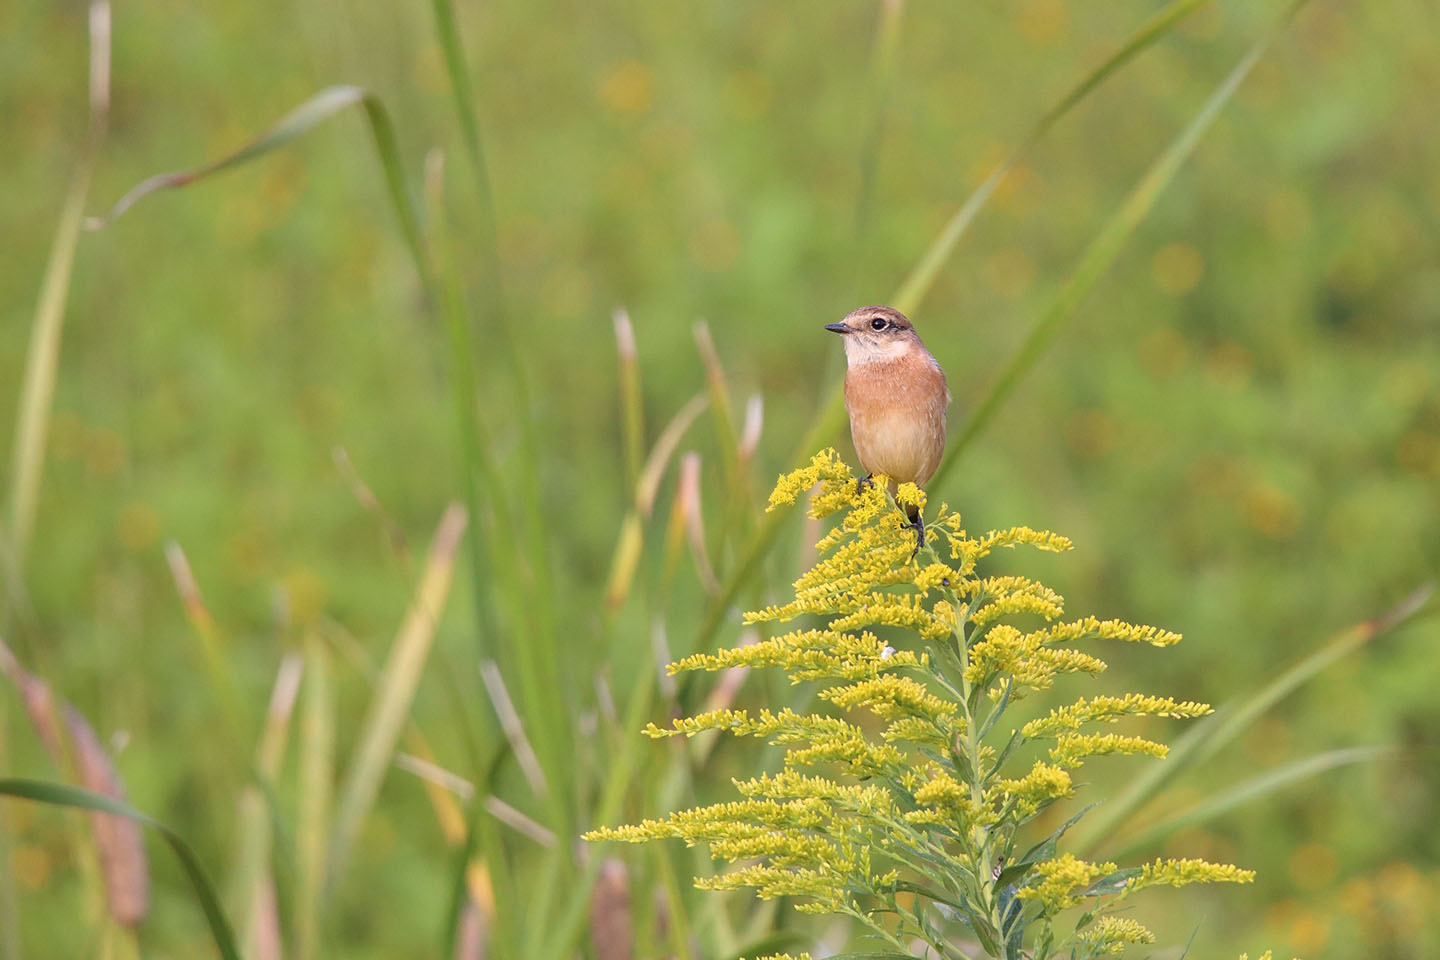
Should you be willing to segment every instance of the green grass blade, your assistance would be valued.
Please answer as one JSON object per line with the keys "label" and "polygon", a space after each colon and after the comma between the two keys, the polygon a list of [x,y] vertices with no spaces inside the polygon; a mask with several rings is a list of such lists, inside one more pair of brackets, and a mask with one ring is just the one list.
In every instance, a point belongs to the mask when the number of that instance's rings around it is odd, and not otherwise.
{"label": "green grass blade", "polygon": [[232,889],[240,906],[236,913],[240,919],[248,953],[256,954],[255,933],[262,927],[256,921],[270,910],[267,900],[271,892],[275,867],[272,858],[275,841],[273,794],[289,738],[293,709],[303,677],[304,662],[300,654],[291,651],[283,657],[278,669],[253,762],[253,781],[241,790],[236,830],[236,855],[232,870]]}
{"label": "green grass blade", "polygon": [[59,362],[61,338],[75,255],[90,178],[89,160],[83,162],[69,189],[52,244],[31,329],[31,336],[24,370],[11,459],[11,480],[6,521],[10,538],[6,550],[6,566],[18,573],[22,568],[31,535],[45,457],[46,440]]}
{"label": "green grass blade", "polygon": [[[7,871],[9,876],[0,879],[0,957],[4,960],[21,960],[22,946],[20,937],[18,896],[13,869]],[[12,820],[7,810],[0,809],[0,863],[13,863],[14,846],[10,839],[13,833]],[[3,743],[4,730],[0,727],[0,743]]]}
{"label": "green grass blade", "polygon": [[383,775],[387,771],[415,695],[451,583],[456,553],[468,517],[460,504],[449,505],[433,538],[427,563],[408,612],[378,679],[378,684],[367,711],[344,783],[339,793],[327,867],[327,889],[332,891],[339,881],[350,848],[362,822],[374,802]]}
{"label": "green grass blade", "polygon": [[1211,0],[1171,0],[1136,30],[1104,61],[1084,76],[1033,125],[1019,145],[987,177],[970,195],[948,222],[906,279],[892,300],[897,309],[908,314],[920,305],[941,270],[977,215],[1011,171],[1024,160],[1051,129],[1090,93],[1141,52],[1169,33],[1180,21]]}
{"label": "green grass blade", "polygon": [[1108,271],[1140,223],[1144,220],[1213,121],[1267,49],[1306,0],[1290,0],[1275,24],[1258,39],[1219,85],[1182,132],[1153,163],[1087,247],[1081,259],[1056,296],[1007,363],[944,456],[930,486],[939,487],[960,456],[988,424],[1013,390],[1045,351],[1062,325],[1070,318],[1101,277]]}
{"label": "green grass blade", "polygon": [[421,228],[416,205],[407,188],[401,158],[389,114],[378,97],[361,87],[350,85],[339,85],[326,88],[305,101],[260,135],[229,154],[199,167],[157,174],[141,182],[121,197],[105,216],[86,219],[87,229],[100,230],[112,223],[142,199],[156,192],[187,186],[219,173],[245,164],[277,150],[336,114],[354,106],[361,106],[367,119],[392,203],[400,222],[405,241],[427,293],[432,296],[435,289],[431,270],[424,253]]}
{"label": "green grass blade", "polygon": [[297,852],[297,888],[294,905],[295,951],[299,960],[312,960],[319,955],[320,933],[323,926],[321,909],[327,846],[326,825],[330,816],[334,769],[336,704],[330,655],[327,646],[312,633],[305,640],[305,673],[301,697],[301,713],[299,734]]}
{"label": "green grass blade", "polygon": [[614,311],[613,322],[617,351],[618,376],[621,412],[621,424],[624,438],[626,477],[626,489],[635,489],[645,458],[645,439],[643,398],[634,329],[627,311],[622,308]]}
{"label": "green grass blade", "polygon": [[[559,697],[561,688],[552,647],[553,633],[543,625],[550,617],[548,599],[537,590],[545,579],[542,554],[533,554],[529,580],[517,576],[517,563],[491,562],[479,538],[471,538],[471,577],[483,628],[490,635],[481,637],[480,659],[496,658],[495,646],[486,642],[496,636],[491,579],[499,579],[505,596],[516,600],[516,619],[527,623],[525,631],[507,635],[509,646],[502,661],[517,667],[528,727],[545,774],[559,783],[551,795],[557,832],[567,833],[568,763],[563,720],[569,709]],[[450,245],[444,210],[445,186],[443,160],[437,151],[426,160],[426,193],[432,216],[432,229],[442,281],[443,304],[450,331],[455,374],[455,403],[465,468],[465,490],[473,513],[493,518],[491,551],[496,558],[516,558],[526,547],[536,547],[535,536],[519,534],[513,527],[499,470],[490,454],[477,417],[478,383],[464,289]],[[481,496],[487,497],[492,508],[489,514],[479,514]],[[534,486],[526,483],[521,498],[534,498]]]}
{"label": "green grass blade", "polygon": [[1274,768],[1207,797],[1199,803],[1152,826],[1107,854],[1120,860],[1154,847],[1165,838],[1182,829],[1211,821],[1237,808],[1294,784],[1338,767],[1370,761],[1394,750],[1386,746],[1363,746],[1330,750]]}
{"label": "green grass blade", "polygon": [[[494,202],[477,111],[471,94],[469,73],[451,0],[432,0],[432,10],[451,88],[453,104],[470,164],[480,207],[482,279],[491,316],[512,360],[499,368],[514,378],[514,407],[520,427],[522,479],[517,488],[517,500],[526,533],[516,544],[529,555],[528,600],[526,607],[535,620],[533,653],[545,663],[559,656],[551,592],[550,543],[540,467],[540,449],[529,369],[506,309],[502,267],[499,254]],[[462,330],[467,348],[476,354],[470,324]]]}
{"label": "green grass blade", "polygon": [[[431,220],[431,243],[440,281],[438,306],[443,312],[451,339],[451,389],[461,453],[462,484],[466,505],[477,524],[487,515],[482,509],[482,495],[489,495],[494,521],[489,532],[497,552],[506,553],[516,548],[516,537],[499,472],[489,453],[490,447],[478,420],[478,385],[463,286],[457,272],[445,216],[446,198],[443,156],[434,151],[427,159],[425,174],[425,197]],[[484,539],[476,533],[469,539],[471,593],[479,628],[477,632],[478,654],[481,659],[495,657],[492,645],[497,631],[493,597],[490,587],[493,576]]]}
{"label": "green grass blade", "polygon": [[860,179],[856,211],[856,235],[863,239],[873,212],[875,189],[884,136],[887,109],[899,42],[905,0],[880,0],[879,19],[867,84],[869,122],[860,153]]}
{"label": "green grass blade", "polygon": [[437,34],[444,57],[457,119],[468,156],[474,170],[481,201],[484,206],[485,225],[493,252],[493,204],[478,117],[470,90],[469,73],[451,0],[432,0],[432,11],[435,17]]}
{"label": "green grass blade", "polygon": [[1435,592],[1433,584],[1426,584],[1414,591],[1399,604],[1381,616],[1355,625],[1339,634],[1324,647],[1301,660],[1280,675],[1254,696],[1247,698],[1234,709],[1217,716],[1212,733],[1197,755],[1197,763],[1211,756],[1237,738],[1277,703],[1341,658],[1413,617],[1423,609]]}
{"label": "green grass blade", "polygon": [[707,324],[700,320],[693,327],[694,339],[705,369],[709,404],[721,461],[725,495],[724,506],[726,521],[721,528],[721,536],[747,522],[748,485],[741,467],[739,436],[734,420],[729,383]]}
{"label": "green grass blade", "polygon": [[1314,653],[1306,656],[1255,693],[1226,705],[1194,726],[1176,741],[1165,760],[1149,765],[1118,794],[1075,832],[1076,855],[1089,855],[1115,833],[1130,817],[1176,778],[1231,743],[1277,703],[1339,659],[1413,618],[1425,607],[1435,590],[1429,583],[1409,595],[1402,602],[1379,617],[1359,623],[1343,631]]}
{"label": "green grass blade", "polygon": [[179,834],[161,822],[130,806],[107,796],[67,785],[23,779],[0,779],[0,795],[17,797],[52,805],[84,809],[123,816],[154,830],[164,838],[179,859],[207,921],[211,936],[221,956],[227,960],[239,960],[240,956],[232,929],[224,914],[214,887],[195,853]]}
{"label": "green grass blade", "polygon": [[59,361],[60,343],[78,239],[96,155],[106,133],[110,97],[111,19],[108,1],[92,2],[89,12],[89,115],[86,141],[70,183],[50,251],[32,324],[12,452],[12,468],[7,510],[9,540],[0,546],[0,558],[9,593],[19,594],[12,584],[18,583],[32,531],[45,455],[49,420]]}
{"label": "green grass blade", "polygon": [[[1012,168],[1026,157],[1055,124],[1127,62],[1170,31],[1181,20],[1209,0],[1172,0],[1126,39],[1112,55],[1076,83],[1034,126],[1013,153],[968,197],[890,300],[902,312],[912,312],[921,302],[967,229]],[[757,571],[778,534],[783,517],[767,513],[740,554],[740,559],[727,577],[702,626],[696,649],[705,647],[723,620],[726,610]],[[831,391],[791,461],[801,463],[843,429],[845,418],[842,394],[838,384]],[[968,443],[985,425],[1006,396],[994,394],[1004,385],[999,381],[980,407],[988,409],[983,420],[978,413],[967,422]],[[953,461],[954,447],[946,460]]]}

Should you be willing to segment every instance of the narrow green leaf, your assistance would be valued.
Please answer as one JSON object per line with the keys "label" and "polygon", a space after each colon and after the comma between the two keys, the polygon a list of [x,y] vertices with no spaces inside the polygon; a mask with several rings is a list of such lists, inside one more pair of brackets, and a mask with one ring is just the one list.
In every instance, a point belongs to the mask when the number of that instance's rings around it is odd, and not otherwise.
{"label": "narrow green leaf", "polygon": [[421,229],[416,205],[406,186],[401,158],[389,114],[379,98],[363,88],[352,85],[336,85],[324,89],[302,103],[261,135],[221,158],[199,167],[154,175],[133,187],[104,216],[87,219],[85,225],[90,230],[103,229],[144,198],[159,191],[187,186],[226,170],[240,166],[274,151],[345,109],[357,105],[364,109],[393,206],[400,221],[406,243],[428,295],[435,293],[432,272],[424,254]]}
{"label": "narrow green leaf", "polygon": [[78,170],[67,194],[51,249],[31,329],[31,335],[23,376],[11,461],[11,478],[7,515],[10,538],[5,551],[7,568],[12,568],[17,577],[22,569],[32,531],[45,455],[48,428],[59,362],[61,337],[76,248],[90,179],[90,167],[87,160]]}
{"label": "narrow green leaf", "polygon": [[[968,197],[890,300],[902,312],[912,312],[921,302],[969,226],[1007,175],[1064,116],[1117,70],[1170,31],[1181,20],[1209,0],[1173,0],[1132,33],[1111,56],[1077,82],[1034,126],[1014,152]],[[778,513],[764,515],[709,609],[695,648],[705,648],[740,591],[757,572],[776,539],[784,518]],[[830,392],[791,461],[800,464],[844,428],[845,417],[842,392],[838,384]],[[980,409],[991,408],[982,421],[973,416],[967,424],[967,433],[978,434],[1003,399],[1004,395],[982,399]],[[1004,376],[992,389],[992,394],[1004,386]],[[946,460],[953,460],[954,446]]]}
{"label": "narrow green leaf", "polygon": [[1237,738],[1272,707],[1332,664],[1372,640],[1390,631],[1419,613],[1434,595],[1434,584],[1425,584],[1414,591],[1393,608],[1379,617],[1354,625],[1331,640],[1325,647],[1302,659],[1277,677],[1255,694],[1240,701],[1232,707],[1214,717],[1213,730],[1195,757],[1196,764],[1212,756]]}
{"label": "narrow green leaf", "polygon": [[1151,165],[1089,244],[1065,283],[987,391],[957,438],[952,441],[929,485],[938,489],[960,456],[988,424],[1012,392],[1045,351],[1062,325],[1071,317],[1102,276],[1109,270],[1141,222],[1147,217],[1162,192],[1170,184],[1203,135],[1266,50],[1306,0],[1289,0],[1280,18],[1251,47],[1211,95],[1184,130]]}
{"label": "narrow green leaf", "polygon": [[[451,391],[461,452],[462,483],[467,509],[478,524],[486,515],[495,518],[488,532],[500,552],[513,551],[517,543],[503,486],[478,417],[478,386],[464,289],[457,270],[446,217],[446,192],[443,157],[433,150],[425,166],[425,197],[431,220],[431,242],[440,284],[437,305],[444,314],[451,341]],[[497,627],[491,583],[494,577],[484,539],[478,532],[469,539],[470,583],[478,626],[476,637],[480,659],[493,658]],[[485,495],[492,510],[484,513]]]}
{"label": "narrow green leaf", "polygon": [[227,960],[239,960],[240,956],[232,930],[220,904],[213,885],[195,853],[179,834],[163,823],[128,805],[105,795],[61,784],[14,778],[0,779],[0,795],[18,797],[52,805],[84,809],[123,816],[150,828],[161,834],[179,859],[207,921],[212,938],[221,956]]}
{"label": "narrow green leaf", "polygon": [[[553,633],[547,626],[553,615],[541,583],[548,579],[543,572],[544,557],[533,553],[529,579],[519,577],[519,563],[492,562],[491,557],[513,558],[534,545],[538,536],[520,535],[514,528],[502,480],[477,416],[479,398],[470,320],[445,217],[446,195],[443,160],[437,150],[427,159],[425,182],[444,307],[451,338],[451,359],[455,365],[453,395],[463,454],[465,494],[477,517],[490,518],[491,552],[488,556],[478,537],[470,540],[471,582],[480,619],[480,659],[496,658],[494,640],[498,634],[491,581],[498,581],[504,596],[515,598],[517,618],[528,622],[524,631],[507,632],[501,639],[508,645],[501,660],[519,673],[521,707],[544,774],[557,781],[550,795],[553,829],[567,835],[569,758],[564,720],[568,711],[556,665],[560,658],[553,651]],[[537,495],[532,485],[523,484],[522,500]],[[486,513],[479,513],[483,505],[492,508]]]}
{"label": "narrow green leaf", "polygon": [[10,539],[0,543],[0,573],[5,577],[7,592],[18,598],[20,577],[31,534],[45,456],[50,415],[59,362],[61,336],[76,250],[95,159],[106,133],[110,98],[111,20],[108,0],[99,0],[90,4],[88,23],[89,41],[89,110],[87,136],[68,189],[50,251],[31,328],[31,335],[22,382],[12,453],[12,469],[7,511]]}
{"label": "narrow green leaf", "polygon": [[1077,855],[1089,855],[1174,779],[1231,743],[1274,705],[1342,657],[1409,620],[1424,608],[1435,591],[1433,584],[1426,584],[1381,616],[1343,630],[1320,649],[1302,659],[1253,694],[1236,699],[1197,723],[1173,744],[1169,754],[1162,762],[1146,765],[1124,789],[1081,828],[1076,839]]}
{"label": "narrow green leaf", "polygon": [[1338,767],[1366,762],[1394,751],[1392,746],[1363,746],[1326,751],[1272,769],[1204,798],[1201,802],[1154,825],[1118,846],[1113,853],[1116,858],[1126,857],[1153,847],[1170,835],[1182,829],[1211,821],[1241,806],[1297,783]]}
{"label": "narrow green leaf", "polygon": [[319,955],[320,933],[323,927],[321,908],[327,846],[326,825],[330,816],[334,769],[336,705],[330,654],[325,644],[312,633],[306,637],[304,646],[305,670],[302,692],[299,736],[297,842],[297,888],[294,906],[295,948],[299,960],[312,960]]}
{"label": "narrow green leaf", "polygon": [[427,564],[405,619],[378,679],[378,686],[367,711],[344,784],[339,793],[327,867],[327,889],[332,890],[339,881],[353,840],[375,799],[382,777],[388,768],[418,686],[451,583],[459,541],[465,529],[467,516],[463,506],[451,503],[441,520],[431,545]]}
{"label": "narrow green leaf", "polygon": [[1050,130],[1091,92],[1138,54],[1169,33],[1177,23],[1211,0],[1171,0],[1136,30],[1104,61],[1084,76],[1034,124],[1016,148],[971,194],[948,222],[906,279],[892,301],[901,312],[909,313],[919,306],[932,286],[936,277],[977,215],[1011,171],[1026,158]]}
{"label": "narrow green leaf", "polygon": [[882,150],[889,97],[899,40],[904,0],[880,0],[878,24],[866,88],[869,123],[860,151],[860,183],[857,197],[856,218],[857,235],[863,238],[872,214],[879,161]]}
{"label": "narrow green leaf", "polygon": [[613,324],[616,343],[621,422],[625,451],[626,487],[633,490],[638,481],[645,457],[645,439],[643,397],[640,382],[640,373],[634,329],[627,311],[620,307],[613,312]]}

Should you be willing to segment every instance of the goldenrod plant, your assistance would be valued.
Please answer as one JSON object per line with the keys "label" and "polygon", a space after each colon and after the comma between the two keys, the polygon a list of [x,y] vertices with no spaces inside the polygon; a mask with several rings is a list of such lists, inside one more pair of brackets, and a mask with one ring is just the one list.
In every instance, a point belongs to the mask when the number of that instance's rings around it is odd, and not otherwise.
{"label": "goldenrod plant", "polygon": [[1121,913],[1134,893],[1148,887],[1252,880],[1252,871],[1196,859],[1162,859],[1136,866],[1084,861],[1058,847],[1077,814],[1043,837],[1027,837],[1026,825],[1074,791],[1073,773],[1091,758],[1112,753],[1164,757],[1167,746],[1150,738],[1097,730],[1130,717],[1196,718],[1212,712],[1208,704],[1142,694],[1088,696],[1021,722],[1016,704],[1067,674],[1099,675],[1107,665],[1080,645],[1090,641],[1138,642],[1164,647],[1181,640],[1175,632],[1113,620],[1063,618],[1063,599],[1045,585],[1024,576],[983,574],[984,561],[999,549],[1023,547],[1059,553],[1072,548],[1066,537],[1021,526],[971,537],[958,514],[943,505],[926,525],[923,545],[897,506],[925,509],[926,495],[912,484],[901,485],[892,502],[884,478],[861,482],[833,450],[824,450],[805,467],[779,479],[768,509],[792,506],[811,488],[810,511],[818,519],[840,514],[840,521],[817,543],[818,561],[795,582],[793,601],[745,615],[747,623],[781,623],[808,616],[824,620],[742,647],[689,656],[669,666],[671,673],[779,666],[794,683],[816,683],[823,706],[812,711],[720,709],[646,728],[651,738],[688,737],[713,729],[786,746],[782,770],[734,782],[741,798],[588,834],[588,839],[638,842],[674,837],[700,845],[733,868],[695,881],[701,889],[753,888],[761,898],[796,897],[803,912],[849,916],[867,929],[884,954],[955,958],[1081,958],[1114,955],[1155,938],[1139,921]]}

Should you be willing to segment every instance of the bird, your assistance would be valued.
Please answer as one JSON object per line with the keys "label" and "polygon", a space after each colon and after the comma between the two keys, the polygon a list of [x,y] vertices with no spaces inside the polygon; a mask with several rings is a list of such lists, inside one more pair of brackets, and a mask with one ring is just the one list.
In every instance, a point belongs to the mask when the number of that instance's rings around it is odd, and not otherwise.
{"label": "bird", "polygon": [[[826,324],[824,329],[841,335],[847,361],[844,396],[855,451],[867,475],[859,484],[864,484],[877,474],[887,476],[892,497],[901,483],[912,482],[923,488],[938,468],[945,446],[947,409],[951,399],[946,376],[905,315],[890,306],[874,305],[855,309],[838,322]],[[909,506],[906,512],[917,538],[916,551],[925,543],[923,519],[918,509]]]}

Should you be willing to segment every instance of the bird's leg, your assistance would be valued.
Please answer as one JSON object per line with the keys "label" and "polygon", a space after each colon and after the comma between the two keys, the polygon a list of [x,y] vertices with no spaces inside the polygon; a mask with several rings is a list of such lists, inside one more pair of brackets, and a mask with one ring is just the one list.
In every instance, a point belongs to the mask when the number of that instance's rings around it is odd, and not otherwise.
{"label": "bird's leg", "polygon": [[901,529],[913,529],[916,534],[916,543],[911,560],[926,543],[923,515],[918,507],[906,505],[905,511],[910,521],[903,525]]}
{"label": "bird's leg", "polygon": [[873,488],[873,474],[867,474],[865,477],[857,479],[856,492],[856,497],[860,496],[867,485]]}

